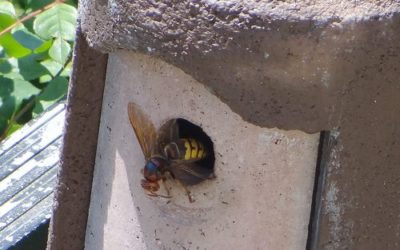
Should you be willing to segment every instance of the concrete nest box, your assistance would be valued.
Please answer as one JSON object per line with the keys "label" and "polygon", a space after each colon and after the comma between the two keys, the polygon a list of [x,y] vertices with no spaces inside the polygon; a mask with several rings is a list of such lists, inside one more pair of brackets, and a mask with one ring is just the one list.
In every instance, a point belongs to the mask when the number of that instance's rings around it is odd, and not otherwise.
{"label": "concrete nest box", "polygon": [[[193,246],[205,247],[217,244],[222,244],[217,248],[221,249],[228,244],[218,239],[238,235],[237,241],[232,240],[230,244],[245,247],[248,243],[247,239],[257,245],[268,245],[283,244],[278,235],[289,234],[291,245],[303,244],[306,236],[304,229],[308,223],[310,201],[315,164],[318,136],[292,131],[288,132],[258,127],[243,120],[201,84],[180,70],[158,59],[139,54],[118,52],[109,61],[100,127],[105,133],[100,135],[97,149],[98,155],[95,170],[86,241],[86,247],[97,249],[101,243],[96,236],[107,234],[107,224],[101,214],[109,213],[107,221],[114,216],[112,220],[128,224],[121,227],[117,238],[113,238],[116,228],[110,225],[110,238],[105,241],[110,247],[119,246],[121,234],[129,242],[128,246],[155,248],[159,245],[174,249],[182,243],[185,247],[190,241]],[[200,126],[213,142],[215,155],[215,172],[216,178],[188,187],[195,202],[189,203],[183,188],[173,181],[165,183],[171,188],[171,199],[157,197],[149,198],[140,186],[140,182],[143,177],[140,173],[145,161],[142,151],[129,122],[127,114],[127,103],[132,101],[139,105],[158,129],[169,119],[182,118]],[[267,238],[257,233],[262,230],[274,237]],[[115,210],[100,204],[109,204],[112,208],[115,201]],[[295,218],[291,218],[290,214],[299,214]],[[298,222],[292,226],[287,225],[293,223],[292,219]],[[288,158],[288,152],[295,159]],[[113,187],[111,183],[120,184]],[[268,229],[267,225],[275,225]],[[254,237],[260,237],[257,241]]]}
{"label": "concrete nest box", "polygon": [[[373,238],[363,239],[358,230],[365,225],[380,224],[382,218],[370,217],[380,207],[374,203],[367,210],[358,204],[372,201],[362,190],[372,185],[377,193],[374,199],[378,204],[399,198],[395,193],[380,195],[381,180],[391,180],[385,184],[395,188],[394,177],[398,171],[392,166],[400,157],[394,153],[399,146],[390,139],[400,135],[395,128],[400,122],[398,118],[400,89],[396,83],[399,78],[400,3],[393,1],[338,1],[328,4],[324,1],[177,1],[94,1],[82,0],[81,5],[81,23],[76,49],[75,65],[69,99],[70,106],[64,143],[63,164],[57,197],[58,204],[53,217],[50,247],[57,250],[64,247],[94,249],[270,249],[342,249],[368,245],[379,247],[382,237],[393,243],[399,241],[399,235],[381,229]],[[180,139],[194,138],[203,143],[212,157],[201,163],[201,168],[214,177],[187,186],[195,202],[187,200],[185,188],[171,177],[156,193],[167,197],[148,196],[141,186],[146,156],[129,120],[127,108],[131,102],[139,106],[156,130],[168,121],[178,119]],[[379,163],[389,166],[374,179],[371,174]],[[62,220],[78,212],[81,216],[65,226]],[[97,51],[108,53],[108,59]]]}

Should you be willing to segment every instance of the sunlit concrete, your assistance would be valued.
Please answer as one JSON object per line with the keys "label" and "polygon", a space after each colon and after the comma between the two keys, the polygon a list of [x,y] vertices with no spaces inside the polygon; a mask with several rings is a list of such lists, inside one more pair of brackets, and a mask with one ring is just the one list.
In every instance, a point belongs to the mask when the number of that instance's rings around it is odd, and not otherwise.
{"label": "sunlit concrete", "polygon": [[[201,84],[177,68],[155,58],[135,53],[121,52],[110,54],[103,105],[96,163],[86,238],[86,249],[282,249],[305,249],[317,152],[318,134],[308,134],[298,131],[287,131],[258,127],[244,121],[227,106]],[[127,102],[134,102],[142,107],[157,127],[169,119],[179,117],[184,118],[202,127],[214,142],[216,161],[216,179],[206,181],[190,188],[196,202],[190,204],[181,187],[172,181],[168,183],[172,188],[173,199],[147,197],[140,186],[141,175],[140,171],[144,163],[144,158],[128,119],[127,112]]]}

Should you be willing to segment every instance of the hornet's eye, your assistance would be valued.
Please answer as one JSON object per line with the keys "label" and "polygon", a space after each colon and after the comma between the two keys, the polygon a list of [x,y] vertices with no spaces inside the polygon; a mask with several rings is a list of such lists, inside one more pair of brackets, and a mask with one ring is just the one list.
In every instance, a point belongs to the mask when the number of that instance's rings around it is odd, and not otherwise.
{"label": "hornet's eye", "polygon": [[147,162],[144,168],[146,170],[149,172],[156,172],[157,170],[157,166],[154,162],[150,160],[150,161]]}
{"label": "hornet's eye", "polygon": [[158,169],[157,165],[153,162],[152,161],[148,161],[145,166],[143,170],[143,174],[146,179],[153,182],[159,180],[161,177],[159,172]]}

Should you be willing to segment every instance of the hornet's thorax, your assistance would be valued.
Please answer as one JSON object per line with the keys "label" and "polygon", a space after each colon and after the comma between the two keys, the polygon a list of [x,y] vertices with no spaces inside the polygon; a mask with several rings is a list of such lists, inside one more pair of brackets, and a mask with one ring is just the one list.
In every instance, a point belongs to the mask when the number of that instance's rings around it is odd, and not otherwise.
{"label": "hornet's thorax", "polygon": [[157,131],[153,124],[146,114],[134,103],[128,103],[128,116],[147,162],[142,170],[144,178],[141,182],[141,186],[148,191],[150,196],[156,196],[170,198],[169,191],[167,187],[168,196],[156,194],[160,187],[159,181],[165,181],[169,175],[184,187],[191,203],[193,201],[186,186],[196,184],[204,180],[214,178],[213,170],[204,166],[202,162],[207,161],[210,154],[209,148],[205,147],[205,143],[199,138],[190,136],[180,137],[178,119],[173,119],[163,124]]}

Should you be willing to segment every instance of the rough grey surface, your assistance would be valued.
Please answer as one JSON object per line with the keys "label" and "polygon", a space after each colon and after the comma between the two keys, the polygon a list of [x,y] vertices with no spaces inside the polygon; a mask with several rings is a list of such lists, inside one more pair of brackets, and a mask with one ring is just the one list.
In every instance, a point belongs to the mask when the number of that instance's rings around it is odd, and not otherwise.
{"label": "rough grey surface", "polygon": [[392,1],[237,1],[106,1],[82,1],[82,18],[86,37],[91,45],[106,52],[121,49],[134,50],[153,55],[177,66],[203,84],[245,120],[261,126],[303,130],[309,132],[324,130],[336,130],[338,139],[329,162],[319,248],[325,249],[380,249],[383,245],[388,249],[397,249],[400,237],[398,218],[399,157],[398,128],[400,124],[400,89],[398,83],[400,76],[400,1]]}
{"label": "rough grey surface", "polygon": [[247,1],[229,0],[225,1],[207,0],[163,1],[130,1],[82,0],[81,14],[83,30],[91,44],[107,51],[123,48],[128,49],[139,49],[159,53],[163,50],[168,50],[174,55],[184,55],[191,52],[192,47],[205,54],[217,50],[224,49],[230,40],[229,36],[245,30],[260,31],[268,31],[276,28],[276,24],[305,22],[311,25],[324,25],[334,22],[346,23],[390,16],[400,11],[400,3],[392,0],[348,0],[326,1],[322,0],[308,1],[298,1],[294,0],[284,1]]}
{"label": "rough grey surface", "polygon": [[[365,68],[374,67],[376,57],[381,55],[382,50],[394,50],[386,44],[396,44],[394,35],[398,29],[398,19],[396,15],[400,10],[400,1],[343,1],[156,1],[82,1],[82,27],[87,39],[91,45],[106,52],[121,49],[135,50],[157,56],[179,67],[205,85],[244,119],[258,125],[288,129],[301,129],[308,132],[314,132],[339,126],[338,118],[340,114],[342,99],[347,98],[346,90],[348,82],[354,81]],[[394,64],[393,58],[386,57],[383,63]]]}
{"label": "rough grey surface", "polygon": [[[347,89],[354,102],[355,108],[344,110],[340,130],[333,133],[333,142],[327,163],[327,176],[320,225],[321,230],[318,249],[338,250],[345,249],[400,249],[400,215],[399,211],[400,203],[400,170],[399,166],[400,158],[400,129],[400,73],[392,77],[375,73],[377,77],[383,77],[377,81],[372,92],[372,86],[365,82],[357,83],[364,86],[363,91],[356,88]],[[396,54],[397,62],[391,66],[398,68],[400,64],[397,50]]]}
{"label": "rough grey surface", "polygon": [[[136,53],[111,53],[109,58],[96,161],[86,237],[85,249],[144,249],[148,250],[163,249],[285,249],[289,250],[304,249],[306,243],[319,133],[311,135],[300,131],[285,131],[259,127],[244,121],[217,98],[206,90],[204,86],[177,68],[158,59]],[[157,127],[172,118],[184,118],[202,127],[213,141],[216,160],[215,167],[216,178],[190,187],[195,202],[190,203],[181,186],[171,179],[166,180],[171,190],[172,199],[147,196],[139,184],[143,176],[140,172],[145,160],[128,118],[127,105],[131,101],[140,106]],[[160,194],[165,194],[165,190],[160,190]]]}
{"label": "rough grey surface", "polygon": [[47,248],[59,250],[68,249],[83,249],[92,180],[97,141],[100,114],[104,85],[105,73],[107,62],[107,56],[89,48],[82,34],[78,27],[74,52],[73,69],[70,84],[65,122],[62,153],[60,160],[60,170],[57,177],[57,183],[55,193],[55,201],[53,204],[53,212],[51,221]]}

